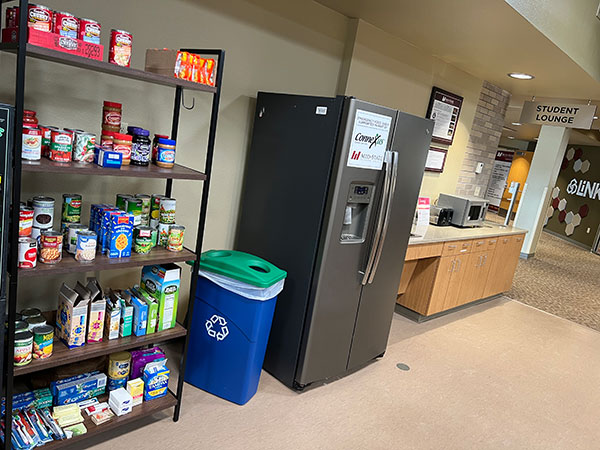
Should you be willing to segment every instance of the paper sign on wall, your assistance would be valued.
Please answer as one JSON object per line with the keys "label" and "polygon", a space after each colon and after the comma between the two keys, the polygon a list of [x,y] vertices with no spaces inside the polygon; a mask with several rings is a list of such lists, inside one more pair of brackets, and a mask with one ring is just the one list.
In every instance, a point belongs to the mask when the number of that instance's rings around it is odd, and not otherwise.
{"label": "paper sign on wall", "polygon": [[429,225],[430,219],[430,198],[426,197],[418,197],[417,216],[417,226]]}
{"label": "paper sign on wall", "polygon": [[356,112],[351,142],[348,157],[347,166],[352,167],[379,170],[382,168],[389,134],[392,121],[391,117],[363,110],[357,110]]}

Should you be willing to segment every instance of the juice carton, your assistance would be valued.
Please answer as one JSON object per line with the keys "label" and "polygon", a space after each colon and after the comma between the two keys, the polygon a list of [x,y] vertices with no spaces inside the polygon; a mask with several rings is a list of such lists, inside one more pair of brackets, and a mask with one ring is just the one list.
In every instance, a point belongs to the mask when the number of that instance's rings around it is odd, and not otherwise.
{"label": "juice carton", "polygon": [[119,215],[111,215],[111,219],[108,242],[108,254],[109,258],[115,258],[130,257],[131,253],[133,236],[134,218],[132,214],[122,213]]}
{"label": "juice carton", "polygon": [[84,345],[86,340],[86,330],[88,310],[88,306],[90,299],[90,293],[79,281],[73,290],[63,283],[59,292],[59,302],[56,317],[56,323],[59,337],[65,344],[69,348],[76,348]]}
{"label": "juice carton", "polygon": [[157,332],[174,327],[176,322],[181,268],[175,264],[171,263],[170,264],[146,266],[142,268],[141,287],[158,302],[158,321]]}
{"label": "juice carton", "polygon": [[166,360],[149,363],[147,364],[144,370],[143,379],[145,385],[144,390],[144,400],[148,401],[165,396],[167,393],[170,370],[166,366]]}
{"label": "juice carton", "polygon": [[86,288],[91,292],[88,315],[89,316],[87,342],[101,342],[103,338],[104,320],[106,305],[106,301],[104,298],[101,287],[96,279],[94,278],[88,280]]}

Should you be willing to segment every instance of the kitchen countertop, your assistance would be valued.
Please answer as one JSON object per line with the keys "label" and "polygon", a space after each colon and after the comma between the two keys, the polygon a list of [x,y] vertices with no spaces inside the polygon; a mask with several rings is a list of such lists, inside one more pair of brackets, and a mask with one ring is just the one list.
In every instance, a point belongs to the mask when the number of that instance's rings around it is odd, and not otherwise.
{"label": "kitchen countertop", "polygon": [[505,227],[496,223],[486,221],[482,227],[459,228],[452,226],[437,226],[433,225],[413,226],[412,233],[409,241],[409,245],[414,245],[453,241],[473,239],[520,234],[524,234],[528,231],[510,226]]}

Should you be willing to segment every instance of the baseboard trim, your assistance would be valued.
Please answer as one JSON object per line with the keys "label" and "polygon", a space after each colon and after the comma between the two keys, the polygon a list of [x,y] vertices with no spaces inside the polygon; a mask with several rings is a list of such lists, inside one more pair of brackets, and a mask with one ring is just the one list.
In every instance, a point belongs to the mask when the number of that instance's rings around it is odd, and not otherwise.
{"label": "baseboard trim", "polygon": [[396,303],[395,308],[395,312],[415,322],[420,323],[426,322],[430,320],[434,319],[459,311],[487,302],[491,300],[496,299],[505,295],[504,293],[493,295],[493,296],[481,299],[444,311],[427,316],[424,316],[400,304]]}

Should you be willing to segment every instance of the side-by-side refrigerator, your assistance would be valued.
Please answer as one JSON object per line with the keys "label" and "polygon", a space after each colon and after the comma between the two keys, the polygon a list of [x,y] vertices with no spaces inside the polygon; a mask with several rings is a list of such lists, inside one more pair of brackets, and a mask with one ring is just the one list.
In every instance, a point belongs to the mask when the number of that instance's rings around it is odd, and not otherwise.
{"label": "side-by-side refrigerator", "polygon": [[289,272],[285,287],[278,299],[264,364],[265,369],[285,384],[296,389],[358,369],[385,352],[400,278],[431,137],[432,121],[348,97],[325,98],[262,92],[258,94],[251,147],[248,154],[237,235],[236,248],[264,258]]}

